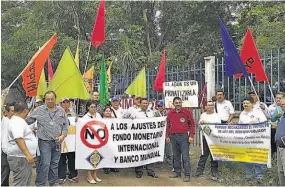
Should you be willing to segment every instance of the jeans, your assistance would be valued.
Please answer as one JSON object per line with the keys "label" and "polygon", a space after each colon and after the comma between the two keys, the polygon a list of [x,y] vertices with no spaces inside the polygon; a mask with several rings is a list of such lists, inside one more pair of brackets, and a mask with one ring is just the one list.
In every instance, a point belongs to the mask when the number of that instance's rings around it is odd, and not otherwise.
{"label": "jeans", "polygon": [[218,163],[217,161],[213,161],[212,154],[211,156],[210,150],[209,148],[206,140],[204,136],[203,139],[203,149],[204,155],[201,155],[198,164],[197,172],[202,173],[204,172],[206,162],[210,154],[211,162],[211,170],[212,176],[216,176],[218,172]]}
{"label": "jeans", "polygon": [[62,153],[59,162],[58,171],[58,175],[59,179],[66,179],[66,160],[68,163],[68,169],[70,174],[69,174],[68,178],[71,179],[75,177],[77,177],[78,173],[76,169],[75,171],[75,152],[71,152],[67,153]]}
{"label": "jeans", "polygon": [[47,177],[50,184],[48,185],[52,186],[57,182],[58,178],[58,165],[61,153],[60,150],[60,146],[54,141],[47,141],[39,139],[38,145],[40,150],[40,159],[39,166],[37,166],[36,186],[45,186],[46,182]]}
{"label": "jeans", "polygon": [[185,176],[190,176],[190,165],[189,144],[190,146],[189,141],[188,133],[185,133],[181,134],[172,134],[170,135],[170,139],[172,147],[173,155],[173,160],[174,158],[173,165],[174,169],[177,175],[181,175],[181,156],[182,154],[182,158],[184,171]]}
{"label": "jeans", "polygon": [[9,181],[10,169],[9,164],[7,158],[7,154],[5,154],[2,150],[1,152],[1,186],[9,186]]}
{"label": "jeans", "polygon": [[252,170],[254,169],[256,177],[256,179],[262,179],[263,177],[263,170],[261,165],[259,164],[247,163],[243,164],[245,165],[246,173],[246,178],[249,179],[253,178],[252,174]]}
{"label": "jeans", "polygon": [[283,148],[277,147],[277,164],[278,168],[279,184],[281,186],[285,186],[285,148]]}

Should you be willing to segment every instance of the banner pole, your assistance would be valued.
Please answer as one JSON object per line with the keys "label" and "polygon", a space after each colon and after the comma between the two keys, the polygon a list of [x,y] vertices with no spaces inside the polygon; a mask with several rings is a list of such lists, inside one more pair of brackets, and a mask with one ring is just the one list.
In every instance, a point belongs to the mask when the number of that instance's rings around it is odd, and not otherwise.
{"label": "banner pole", "polygon": [[257,96],[258,102],[260,102],[260,100],[255,88],[252,81],[250,77],[248,75],[248,78],[255,93],[258,97]]}
{"label": "banner pole", "polygon": [[84,70],[84,75],[86,72],[88,61],[89,56],[91,48],[91,42],[90,40],[89,47],[86,60]]}
{"label": "banner pole", "polygon": [[23,70],[14,80],[8,87],[9,90],[10,88],[18,79],[22,74],[24,72],[25,68]]}

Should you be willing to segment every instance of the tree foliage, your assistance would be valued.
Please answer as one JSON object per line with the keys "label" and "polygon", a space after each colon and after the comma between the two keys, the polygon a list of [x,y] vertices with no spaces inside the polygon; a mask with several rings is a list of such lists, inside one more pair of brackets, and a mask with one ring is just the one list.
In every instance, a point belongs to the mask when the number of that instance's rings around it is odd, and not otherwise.
{"label": "tree foliage", "polygon": [[[19,74],[39,47],[43,45],[54,33],[58,33],[58,41],[51,54],[53,68],[55,70],[66,47],[69,46],[75,55],[78,37],[80,41],[80,69],[83,74],[86,59],[89,67],[95,64],[95,68],[99,73],[100,54],[104,54],[105,59],[116,59],[113,65],[112,72],[118,72],[132,70],[138,70],[144,66],[155,67],[159,64],[162,50],[166,47],[167,55],[167,64],[177,64],[194,63],[209,55],[219,55],[222,51],[218,19],[222,18],[227,25],[230,33],[235,33],[234,30],[238,31],[234,40],[241,41],[247,26],[251,26],[257,41],[257,45],[262,48],[276,48],[284,46],[284,3],[263,3],[223,2],[195,2],[145,1],[128,1],[120,2],[106,1],[106,41],[97,50],[91,47],[89,58],[87,59],[89,40],[98,9],[99,1],[26,1],[2,2],[1,16],[2,24],[2,77],[1,82],[3,87],[8,86],[13,79]],[[238,16],[238,23],[235,27],[231,23],[237,19],[231,12],[236,12]],[[21,80],[17,84],[20,88]]]}

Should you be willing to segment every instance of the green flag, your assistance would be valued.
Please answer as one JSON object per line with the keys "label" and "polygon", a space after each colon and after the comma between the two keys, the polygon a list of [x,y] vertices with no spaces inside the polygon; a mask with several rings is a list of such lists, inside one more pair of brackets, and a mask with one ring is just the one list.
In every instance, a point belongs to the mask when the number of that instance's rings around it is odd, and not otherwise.
{"label": "green flag", "polygon": [[107,80],[106,69],[105,64],[104,57],[103,55],[101,64],[100,81],[100,91],[99,96],[100,104],[104,106],[105,106],[109,103],[109,99],[108,84]]}

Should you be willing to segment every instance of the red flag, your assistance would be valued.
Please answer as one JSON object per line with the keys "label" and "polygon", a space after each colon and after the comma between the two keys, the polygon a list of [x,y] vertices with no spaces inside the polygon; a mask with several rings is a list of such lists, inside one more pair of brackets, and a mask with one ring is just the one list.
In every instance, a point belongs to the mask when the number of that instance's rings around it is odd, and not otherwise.
{"label": "red flag", "polygon": [[105,5],[104,0],[101,0],[100,3],[98,10],[97,16],[94,25],[93,32],[91,38],[91,42],[93,46],[97,49],[100,45],[102,43],[105,41]]}
{"label": "red flag", "polygon": [[166,58],[166,54],[165,49],[164,49],[160,64],[159,69],[154,85],[154,90],[161,93],[163,92],[163,84],[165,81],[165,74]]}
{"label": "red flag", "polygon": [[55,33],[48,42],[46,42],[34,55],[25,68],[22,74],[23,83],[23,87],[27,95],[31,97],[37,95],[37,90],[40,77],[42,70],[47,59],[54,45],[57,41],[57,37]]}
{"label": "red flag", "polygon": [[[269,83],[269,81],[267,76],[264,70],[260,57],[253,38],[250,28],[248,28],[242,48],[240,56],[245,66],[248,73],[250,73],[255,74],[255,78],[257,82],[265,81],[268,85]],[[239,74],[235,76],[238,78],[242,76],[242,74]]]}
{"label": "red flag", "polygon": [[204,105],[203,106],[204,109],[207,103],[207,82],[206,82],[203,87],[202,91],[199,96],[200,104]]}
{"label": "red flag", "polygon": [[48,57],[48,81],[50,82],[52,78],[54,73],[53,72],[52,66],[51,63],[50,57]]}

